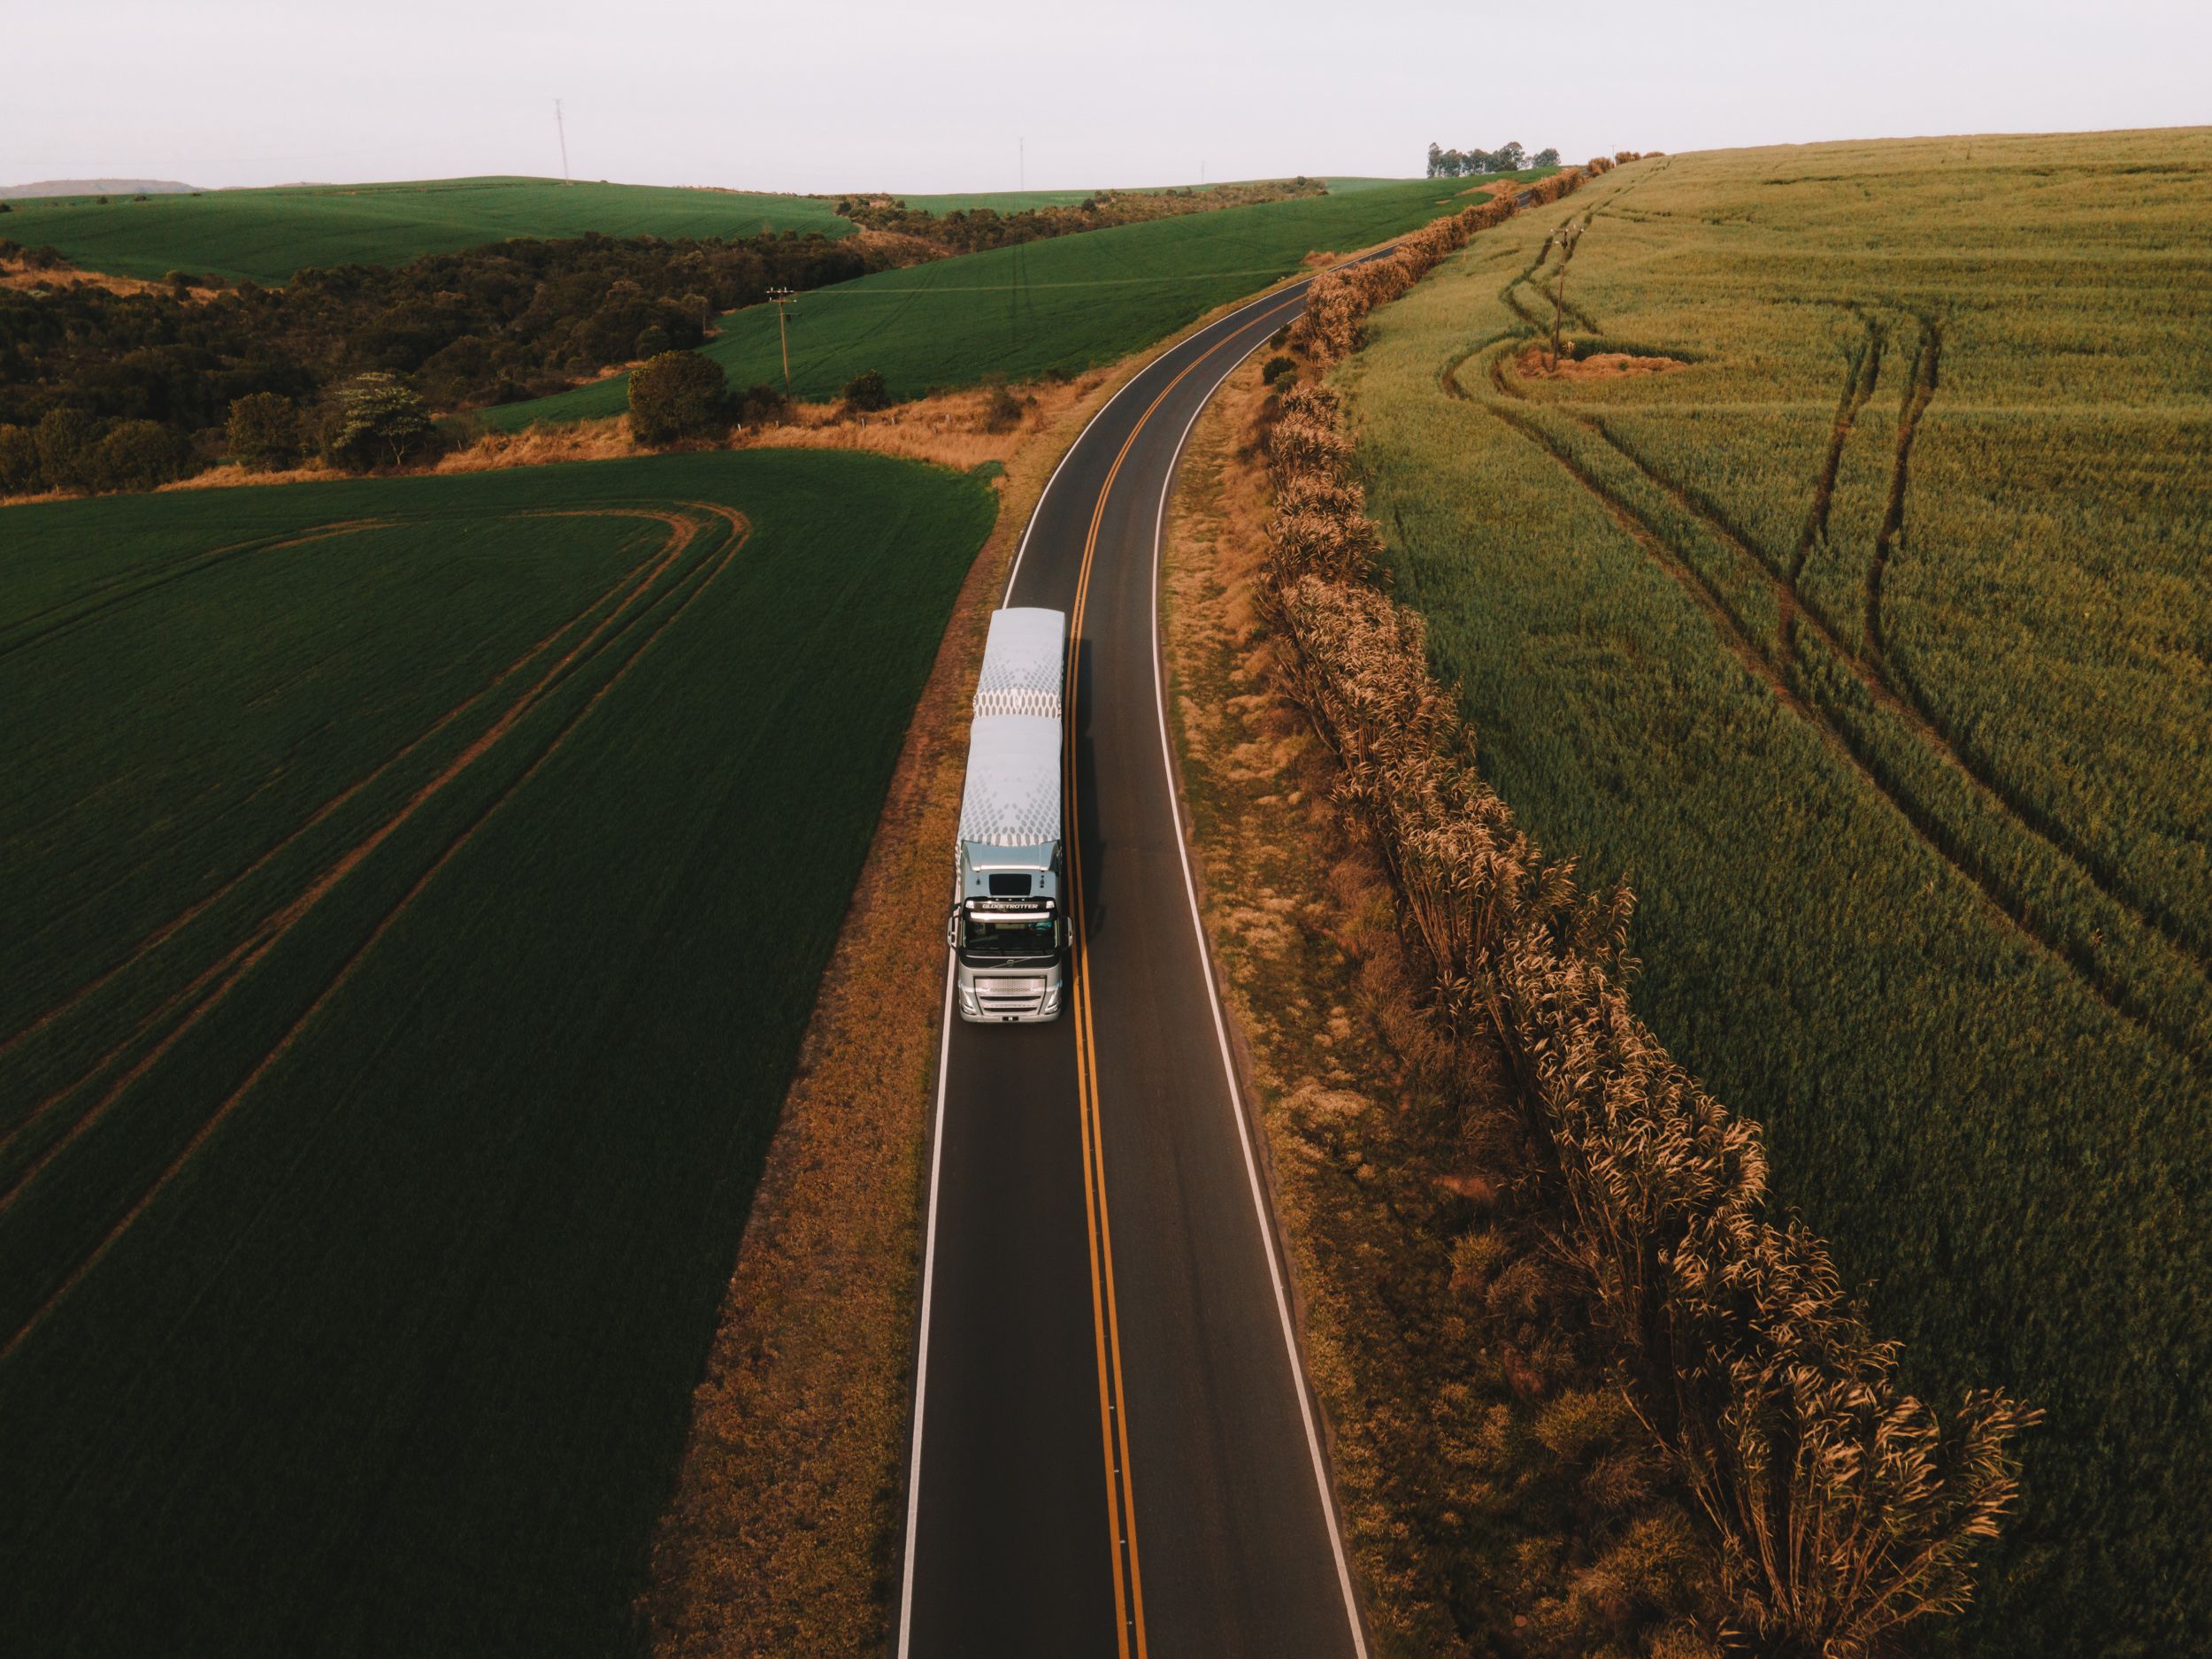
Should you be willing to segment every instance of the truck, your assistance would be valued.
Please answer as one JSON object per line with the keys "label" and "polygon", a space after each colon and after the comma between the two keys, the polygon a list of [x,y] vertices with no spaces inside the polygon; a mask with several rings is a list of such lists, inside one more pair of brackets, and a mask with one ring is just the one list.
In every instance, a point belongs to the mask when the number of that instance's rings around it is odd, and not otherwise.
{"label": "truck", "polygon": [[973,707],[956,856],[956,897],[947,931],[955,964],[956,1001],[963,1020],[979,1023],[1049,1022],[1062,1012],[1068,943],[1062,820],[1063,716],[1066,618],[1062,611],[1009,606],[992,616]]}

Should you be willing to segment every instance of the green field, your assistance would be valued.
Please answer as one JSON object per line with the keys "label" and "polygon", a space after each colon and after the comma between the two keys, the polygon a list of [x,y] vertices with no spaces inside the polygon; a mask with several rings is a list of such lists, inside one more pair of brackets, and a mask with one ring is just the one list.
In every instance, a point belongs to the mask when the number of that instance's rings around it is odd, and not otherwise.
{"label": "green field", "polygon": [[728,238],[788,229],[841,237],[854,229],[828,200],[803,196],[515,178],[481,178],[377,184],[303,186],[112,199],[104,206],[89,197],[15,203],[0,233],[27,246],[53,245],[81,268],[157,280],[173,269],[281,284],[299,269],[353,264],[398,265],[428,253],[451,252],[515,237],[558,238],[595,231],[616,236]]}
{"label": "green field", "polygon": [[[2203,1540],[2212,1531],[2212,1203],[2202,1153],[2212,1080],[2212,130],[1915,142],[1686,156],[1632,165],[1476,242],[1372,324],[1372,343],[1343,373],[1402,596],[1428,614],[1440,671],[1460,680],[1486,772],[1548,849],[1636,885],[1641,1013],[1725,1102],[1767,1124],[1778,1191],[1829,1237],[1921,1387],[2001,1384],[2050,1410],[2027,1447],[2027,1494],[1962,1636],[1978,1655],[2200,1652],[2212,1610]],[[1528,334],[1549,318],[1547,233],[1589,215],[1565,290],[1578,351],[1668,355],[1688,366],[1623,380],[1558,380],[1519,372]]]}
{"label": "green field", "polygon": [[606,1653],[619,1649],[749,1199],[810,1005],[954,595],[995,511],[989,491],[958,474],[871,456],[770,449],[403,480],[231,490],[9,509],[0,580],[0,697],[7,708],[0,833],[10,921],[0,932],[0,1648],[14,1654]]}
{"label": "green field", "polygon": [[[794,394],[807,400],[833,398],[856,374],[878,369],[898,399],[998,377],[1018,381],[1056,368],[1072,373],[1115,360],[1169,334],[1215,307],[1294,273],[1308,251],[1360,248],[1421,226],[1448,209],[1465,188],[1460,180],[1422,180],[1143,222],[893,270],[804,294],[791,315],[791,374]],[[770,306],[726,315],[720,336],[704,349],[740,387],[782,380],[776,314]],[[610,378],[561,395],[480,411],[494,428],[618,414],[627,409],[627,380]]]}

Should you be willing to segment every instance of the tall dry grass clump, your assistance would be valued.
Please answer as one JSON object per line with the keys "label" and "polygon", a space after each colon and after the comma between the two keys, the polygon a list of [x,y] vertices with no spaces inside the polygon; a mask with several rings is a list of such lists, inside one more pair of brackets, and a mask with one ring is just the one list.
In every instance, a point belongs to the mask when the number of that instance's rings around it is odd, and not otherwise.
{"label": "tall dry grass clump", "polygon": [[1705,1516],[1735,1629],[1765,1653],[1843,1659],[1886,1652],[1901,1626],[1967,1604],[1975,1547],[1993,1536],[2017,1493],[2014,1439],[2035,1417],[1999,1391],[1970,1391],[1946,1420],[1898,1382],[1899,1346],[1872,1333],[1818,1237],[1770,1205],[1762,1133],[1703,1091],[1632,1012],[1626,940],[1633,899],[1625,887],[1585,891],[1569,861],[1548,861],[1475,769],[1455,695],[1429,672],[1424,621],[1374,584],[1379,547],[1330,390],[1305,383],[1285,394],[1266,448],[1277,511],[1265,605],[1285,641],[1288,687],[1342,765],[1340,802],[1387,868],[1399,897],[1401,928],[1440,1036],[1466,1059],[1494,1048],[1509,1071],[1553,1249],[1582,1286],[1618,1350],[1623,1392]]}

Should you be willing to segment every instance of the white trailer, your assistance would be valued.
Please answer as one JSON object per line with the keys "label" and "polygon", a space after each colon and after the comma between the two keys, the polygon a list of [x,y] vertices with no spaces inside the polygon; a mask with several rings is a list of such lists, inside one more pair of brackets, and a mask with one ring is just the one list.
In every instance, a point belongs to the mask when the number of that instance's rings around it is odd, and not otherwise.
{"label": "white trailer", "polygon": [[1065,614],[1043,608],[1010,608],[992,616],[974,707],[956,858],[958,901],[948,925],[948,941],[955,955],[956,1002],[964,1019],[990,1023],[1051,1020],[1061,1012],[1068,931],[1064,896],[1062,788]]}

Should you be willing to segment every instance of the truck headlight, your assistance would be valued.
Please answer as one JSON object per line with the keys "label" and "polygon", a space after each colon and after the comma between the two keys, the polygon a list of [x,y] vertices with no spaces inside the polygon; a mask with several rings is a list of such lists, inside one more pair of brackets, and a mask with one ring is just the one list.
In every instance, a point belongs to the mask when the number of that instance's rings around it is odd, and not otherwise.
{"label": "truck headlight", "polygon": [[972,1014],[979,1011],[976,994],[971,987],[961,986],[958,992],[961,1007],[964,1012]]}

